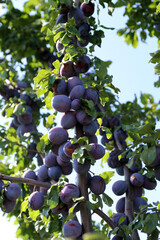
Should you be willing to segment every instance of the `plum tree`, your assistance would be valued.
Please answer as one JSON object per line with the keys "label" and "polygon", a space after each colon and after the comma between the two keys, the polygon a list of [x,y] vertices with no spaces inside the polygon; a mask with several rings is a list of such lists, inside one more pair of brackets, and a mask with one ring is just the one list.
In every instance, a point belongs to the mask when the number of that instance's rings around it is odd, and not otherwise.
{"label": "plum tree", "polygon": [[[126,43],[136,47],[139,41],[145,42],[148,36],[159,38],[160,7],[157,1],[132,1],[72,0],[40,1],[26,0],[22,10],[16,8],[14,0],[1,2],[0,31],[0,104],[2,120],[0,127],[0,206],[3,212],[10,217],[15,216],[18,224],[17,238],[34,240],[60,238],[71,238],[79,240],[124,239],[130,239],[137,240],[141,239],[141,232],[145,233],[147,239],[153,239],[158,240],[160,219],[159,210],[159,201],[148,204],[146,198],[148,190],[158,190],[157,186],[160,179],[160,148],[158,123],[159,117],[159,105],[150,94],[141,93],[139,102],[136,96],[134,100],[122,104],[118,98],[119,89],[114,84],[114,79],[109,73],[111,60],[107,61],[108,53],[103,60],[95,55],[95,50],[102,47],[102,38],[111,36],[108,31],[117,32],[119,36],[124,36]],[[108,21],[103,23],[100,16],[102,7],[107,9],[105,15],[113,16],[116,11],[123,8],[126,21],[124,28],[120,29],[116,26],[110,27]],[[155,71],[159,76],[160,51],[151,54],[151,62],[156,64]],[[111,199],[110,183],[115,195],[120,196],[125,194],[116,201]],[[160,79],[155,84],[156,88],[160,86]],[[109,211],[105,208],[113,206]],[[100,221],[96,218],[96,214],[100,217]],[[99,164],[103,167],[100,172]],[[141,212],[141,205],[145,205]],[[75,183],[73,178],[76,174]],[[112,206],[113,202],[117,204]]]}

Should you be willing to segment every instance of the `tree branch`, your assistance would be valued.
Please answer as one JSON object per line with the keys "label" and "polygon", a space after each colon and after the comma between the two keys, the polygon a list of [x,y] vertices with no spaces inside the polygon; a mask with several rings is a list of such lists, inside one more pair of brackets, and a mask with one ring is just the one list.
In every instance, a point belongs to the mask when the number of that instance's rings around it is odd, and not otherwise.
{"label": "tree branch", "polygon": [[[125,180],[127,183],[128,188],[127,189],[125,200],[125,214],[128,218],[130,223],[131,222],[134,220],[133,209],[133,194],[132,187],[130,183],[130,175],[131,175],[129,170],[127,166],[124,166],[124,172]],[[137,230],[134,230],[132,235],[132,239],[135,240],[140,240],[139,235]]]}
{"label": "tree branch", "polygon": [[98,209],[94,209],[93,212],[100,216],[109,226],[113,229],[116,227],[112,220],[105,214],[104,215],[104,211],[103,213],[102,211]]}
{"label": "tree branch", "polygon": [[[88,208],[87,209],[86,203],[89,199],[88,193],[88,189],[87,184],[88,186],[87,177],[87,173],[82,175],[78,174],[77,173],[78,186],[80,190],[81,194],[81,196],[84,196],[86,201],[80,203],[80,212],[82,224],[84,233],[91,232],[93,231],[92,225],[91,212]],[[78,124],[77,123],[76,130],[76,137],[78,138],[82,136],[83,136],[82,130],[80,125]]]}
{"label": "tree branch", "polygon": [[12,182],[19,183],[25,183],[31,185],[38,186],[36,187],[41,187],[50,188],[51,186],[51,184],[44,182],[39,181],[27,178],[17,177],[12,177],[7,175],[1,174],[0,175],[0,179],[5,180]]}

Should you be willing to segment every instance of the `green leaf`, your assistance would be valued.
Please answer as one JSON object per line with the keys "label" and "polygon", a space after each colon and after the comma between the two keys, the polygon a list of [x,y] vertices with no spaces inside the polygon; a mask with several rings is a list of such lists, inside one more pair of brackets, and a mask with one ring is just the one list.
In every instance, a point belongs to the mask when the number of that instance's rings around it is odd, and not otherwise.
{"label": "green leaf", "polygon": [[37,221],[36,220],[40,212],[39,210],[35,211],[30,208],[29,209],[29,215],[32,220],[33,218],[33,221]]}
{"label": "green leaf", "polygon": [[156,229],[158,222],[158,214],[156,213],[149,213],[151,214],[147,214],[147,215],[142,223],[143,223],[144,227],[143,226],[143,231],[148,234],[150,234]]}
{"label": "green leaf", "polygon": [[108,171],[104,172],[100,174],[99,175],[104,179],[106,184],[108,184],[110,182],[112,177],[114,176],[115,172],[113,171]]}
{"label": "green leaf", "polygon": [[102,199],[107,206],[111,207],[113,203],[113,200],[105,193],[102,194]]}
{"label": "green leaf", "polygon": [[28,207],[28,197],[24,198],[26,199],[21,203],[21,213],[26,211]]}
{"label": "green leaf", "polygon": [[147,165],[150,165],[155,160],[156,156],[156,148],[157,147],[153,146],[149,148],[147,146],[145,147],[144,148],[144,149],[140,155],[140,159]]}

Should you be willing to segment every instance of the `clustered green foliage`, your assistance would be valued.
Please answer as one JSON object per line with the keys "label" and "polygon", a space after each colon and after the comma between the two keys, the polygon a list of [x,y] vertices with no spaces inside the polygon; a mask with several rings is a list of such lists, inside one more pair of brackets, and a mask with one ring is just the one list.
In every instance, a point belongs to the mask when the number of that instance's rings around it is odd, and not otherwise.
{"label": "clustered green foliage", "polygon": [[[148,36],[157,38],[159,45],[160,29],[159,1],[155,0],[138,1],[120,0],[116,1],[106,0],[98,0],[94,1],[97,20],[92,16],[86,19],[91,28],[90,44],[86,47],[80,47],[74,48],[70,41],[72,37],[80,38],[74,19],[69,19],[67,23],[55,24],[61,9],[62,4],[70,5],[71,0],[29,0],[25,2],[23,10],[15,9],[13,1],[0,1],[3,12],[0,16],[0,103],[1,115],[7,119],[6,123],[0,125],[0,173],[11,176],[19,177],[28,169],[36,170],[43,164],[43,160],[51,150],[53,145],[48,138],[48,131],[57,125],[56,120],[57,112],[53,110],[51,103],[54,93],[53,87],[59,76],[60,64],[68,60],[75,62],[80,55],[89,55],[92,62],[92,70],[87,74],[79,75],[83,81],[85,88],[91,87],[98,92],[102,111],[97,111],[92,101],[82,99],[83,110],[99,122],[98,136],[101,130],[108,140],[105,144],[106,155],[102,158],[101,165],[107,166],[107,162],[116,145],[121,146],[115,136],[113,131],[120,131],[127,134],[125,138],[126,145],[120,149],[119,162],[126,156],[131,159],[126,165],[130,170],[135,159],[143,164],[139,173],[155,181],[155,170],[154,163],[157,149],[160,145],[160,129],[157,129],[156,125],[160,118],[159,102],[155,102],[153,96],[149,94],[141,94],[140,103],[136,97],[133,102],[128,101],[122,104],[118,101],[117,95],[120,90],[113,85],[112,76],[107,73],[112,61],[103,61],[94,55],[95,46],[100,46],[104,37],[104,29],[115,30],[107,26],[103,26],[99,21],[100,7],[108,8],[108,14],[113,15],[115,9],[123,8],[127,21],[123,29],[119,29],[117,34],[124,37],[127,44],[131,44],[135,49],[138,45],[138,41],[145,42]],[[59,193],[64,185],[68,183],[68,178],[62,174],[61,179],[49,189],[43,207],[39,210],[35,211],[28,207],[28,199],[30,192],[27,184],[20,183],[22,191],[21,196],[17,199],[16,208],[11,212],[7,214],[8,219],[15,216],[18,227],[17,236],[25,240],[48,239],[63,238],[62,226],[75,216],[75,207],[84,200],[83,196],[74,200],[74,205],[69,209],[69,213],[65,221],[63,216],[53,214],[50,210],[56,207],[59,201]],[[146,233],[147,239],[156,240],[159,234],[160,214],[160,202],[156,201],[133,215],[134,219],[127,225],[122,225],[111,230],[110,226],[103,219],[98,223],[93,221],[93,226],[98,235],[96,239],[111,239],[111,234],[116,234],[118,229],[121,236],[130,235],[135,230]],[[22,97],[24,93],[30,95],[33,112],[33,122],[36,127],[31,133],[24,134],[18,134],[16,129],[10,127],[10,120],[25,113],[26,102]],[[73,155],[74,159],[79,159],[81,164],[86,157],[94,165],[95,161],[92,156],[88,153],[91,149],[87,137],[72,138],[72,144],[83,144],[82,148],[77,148]],[[103,205],[112,206],[113,200],[105,192],[101,196],[91,193],[92,200],[86,202],[88,210],[93,211],[98,208],[103,209]],[[160,76],[160,49],[156,52],[151,54],[151,62],[155,64],[155,73]],[[114,130],[103,123],[104,119],[114,117],[120,119],[121,125],[117,125]],[[100,175],[104,179],[106,186],[115,174],[115,169],[109,169]],[[32,142],[36,143],[36,148],[33,160],[29,156],[29,147]],[[16,87],[20,79],[28,84],[26,90]],[[63,51],[56,52],[56,43],[59,39],[64,47]],[[0,204],[3,204],[3,189],[0,198]],[[155,87],[160,87],[160,79],[155,83]],[[91,236],[84,236],[84,240],[92,240]],[[113,212],[109,211],[108,216],[112,218]],[[120,223],[125,220],[122,216]],[[9,181],[5,181],[6,188]]]}

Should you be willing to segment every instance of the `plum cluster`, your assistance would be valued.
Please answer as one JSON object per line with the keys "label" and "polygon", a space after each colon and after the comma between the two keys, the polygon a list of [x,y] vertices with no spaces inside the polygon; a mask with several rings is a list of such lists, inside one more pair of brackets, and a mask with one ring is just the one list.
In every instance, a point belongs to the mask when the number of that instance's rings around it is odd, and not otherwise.
{"label": "plum cluster", "polygon": [[3,212],[8,213],[12,212],[14,209],[16,205],[16,201],[18,197],[19,198],[21,194],[21,189],[19,185],[15,183],[10,183],[6,188],[3,181],[1,179],[0,181],[0,194],[3,193],[3,198],[4,196],[1,208]]}
{"label": "plum cluster", "polygon": [[33,111],[37,110],[38,107],[36,102],[27,94],[25,93],[25,89],[29,88],[28,87],[28,84],[24,81],[18,81],[16,87],[19,94],[20,102],[21,100],[24,104],[23,103],[24,112],[18,115],[19,116],[14,115],[12,120],[10,124],[10,127],[12,127],[17,130],[17,135],[20,137],[24,136],[25,133],[33,132],[36,131],[36,127],[33,120]]}

